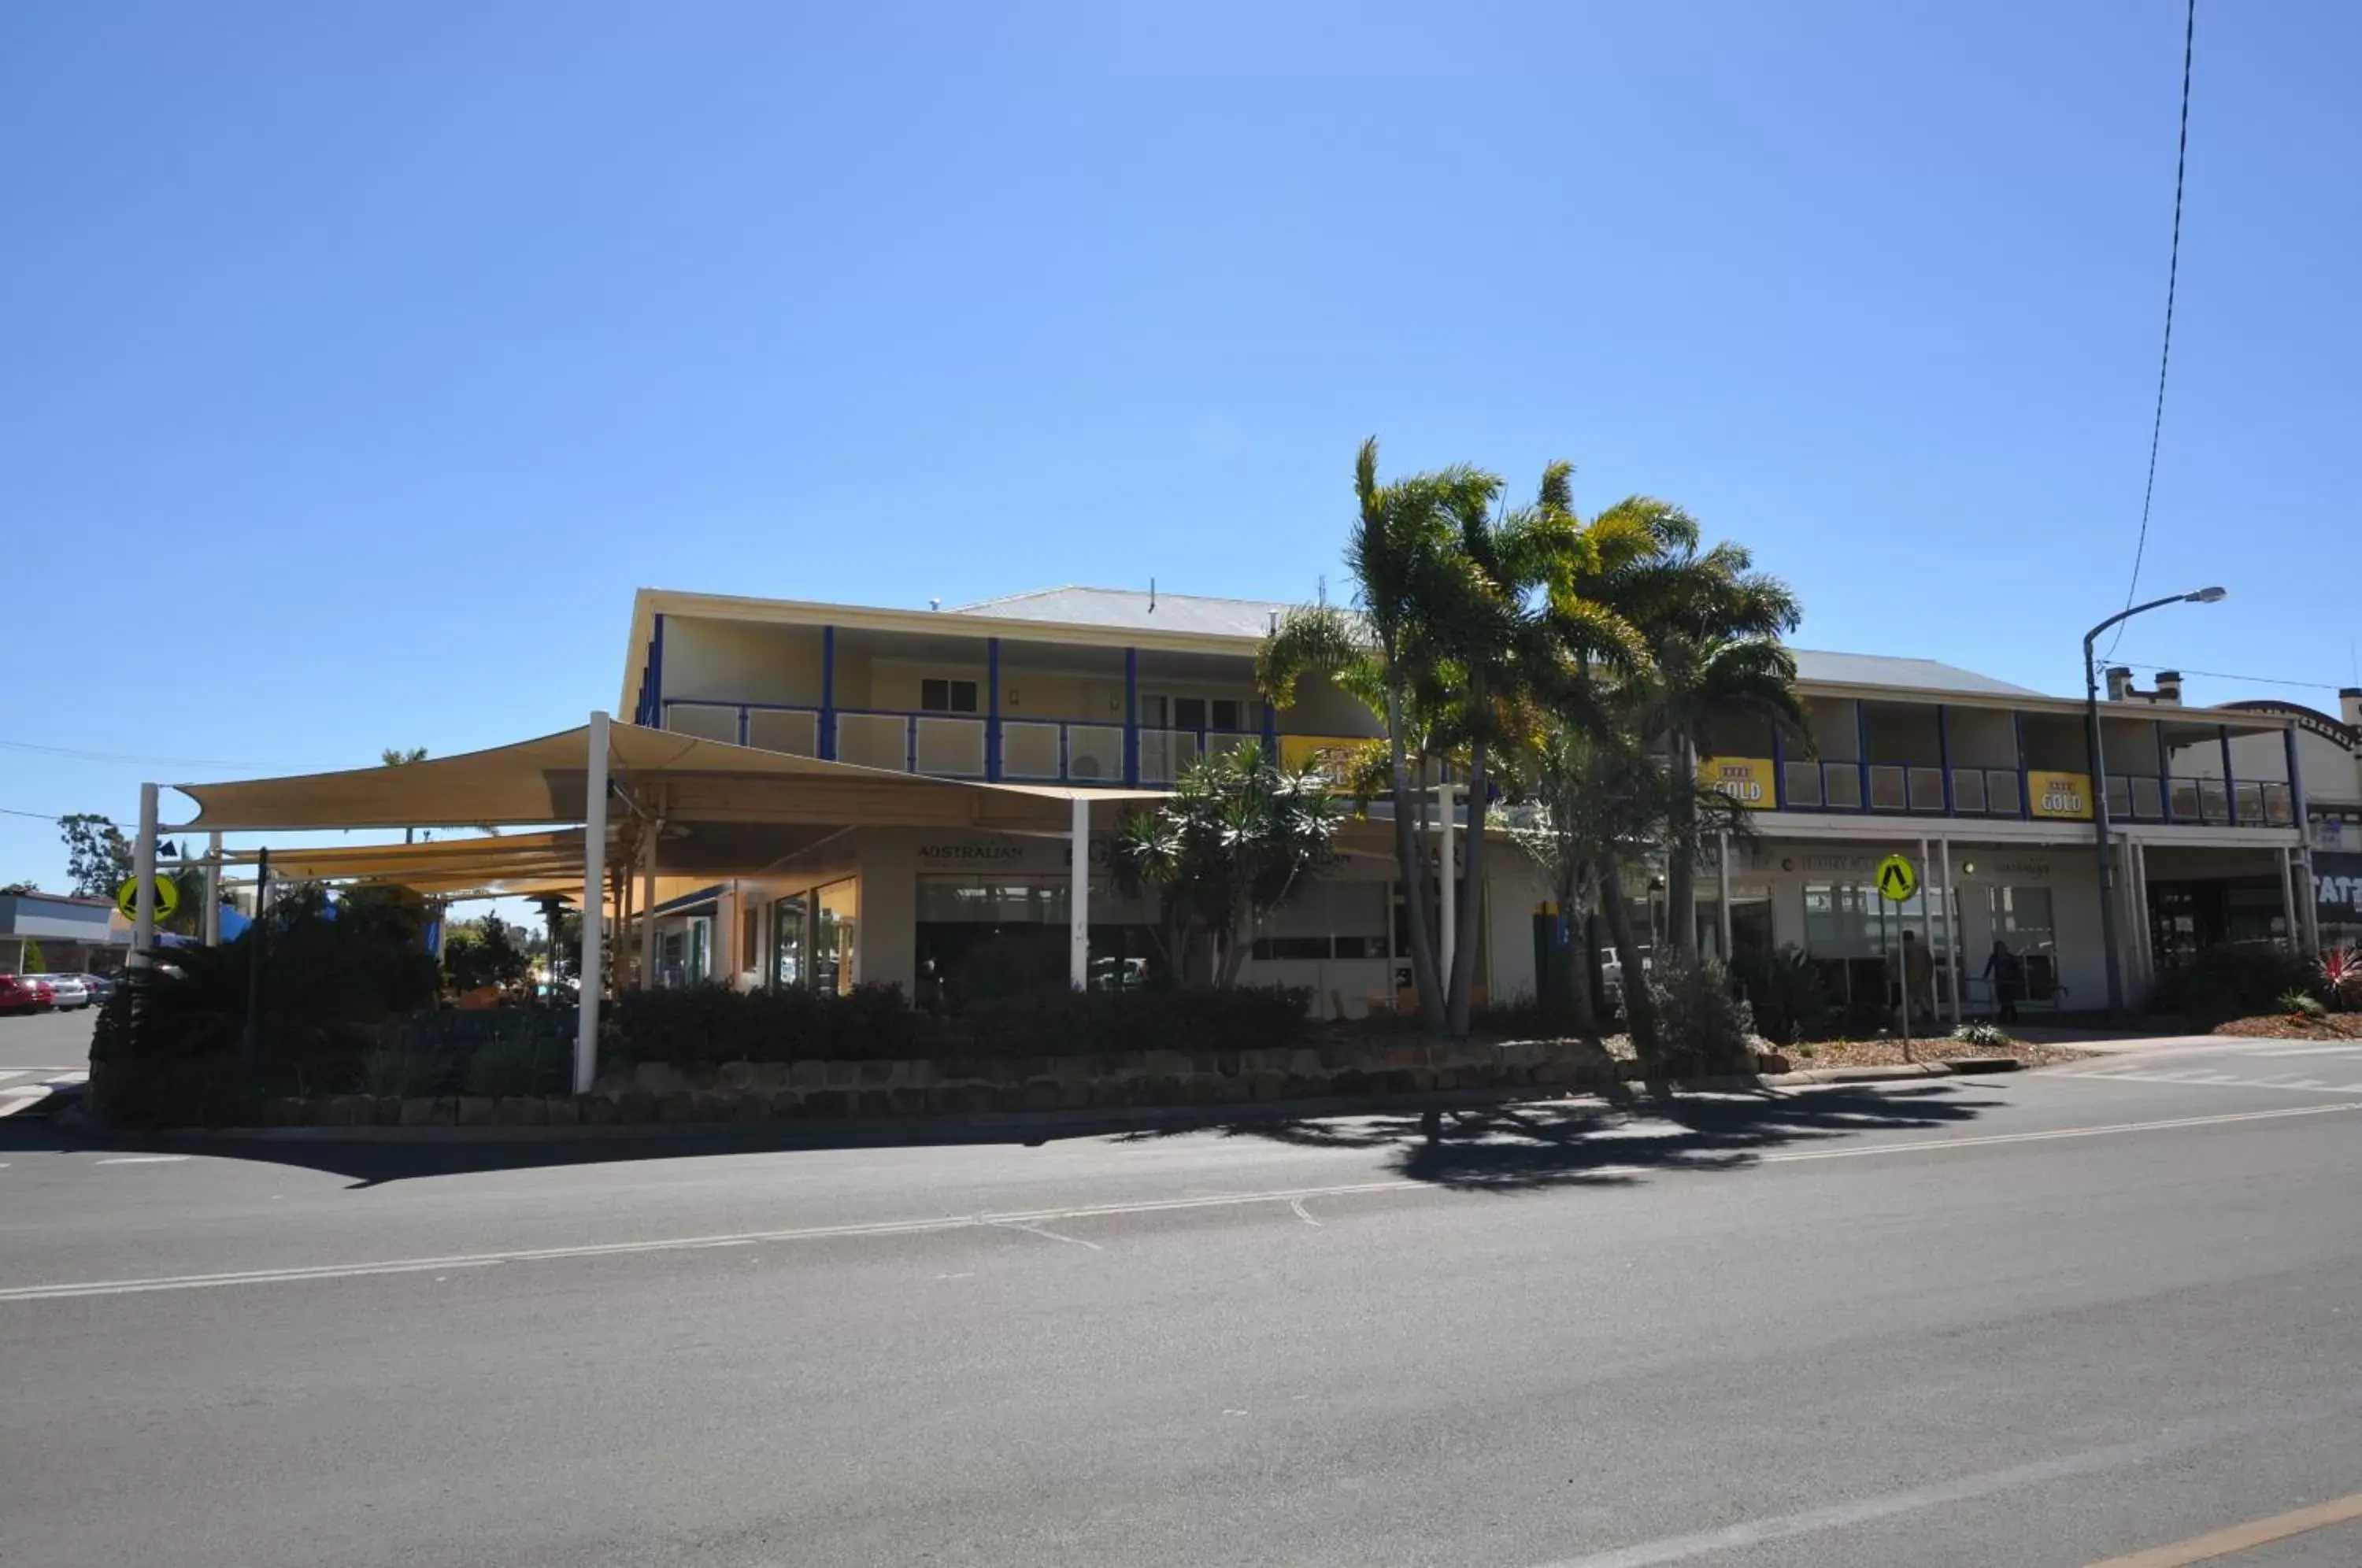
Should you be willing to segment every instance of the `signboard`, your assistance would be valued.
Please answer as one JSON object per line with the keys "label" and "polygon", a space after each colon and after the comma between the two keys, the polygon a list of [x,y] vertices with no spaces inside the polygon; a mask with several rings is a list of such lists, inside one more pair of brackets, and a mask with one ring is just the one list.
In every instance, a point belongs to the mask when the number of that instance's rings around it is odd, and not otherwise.
{"label": "signboard", "polygon": [[1724,757],[1703,758],[1698,765],[1699,782],[1749,809],[1772,809],[1777,802],[1773,760],[1766,758]]}
{"label": "signboard", "polygon": [[[169,878],[160,876],[153,878],[155,891],[153,915],[158,923],[171,919],[177,910],[180,897],[176,882]],[[127,879],[119,886],[116,900],[116,908],[126,919],[136,920],[138,880],[136,877]]]}
{"label": "signboard", "polygon": [[2317,852],[2312,857],[2313,889],[2321,921],[2346,927],[2362,922],[2362,855]]}
{"label": "signboard", "polygon": [[2086,774],[2035,769],[2027,774],[2029,814],[2036,818],[2091,820],[2092,812],[2091,777]]}
{"label": "signboard", "polygon": [[1889,855],[1879,863],[1874,880],[1879,892],[1886,900],[1896,902],[1907,901],[1917,890],[1918,879],[1915,870],[1909,860],[1901,855]]}

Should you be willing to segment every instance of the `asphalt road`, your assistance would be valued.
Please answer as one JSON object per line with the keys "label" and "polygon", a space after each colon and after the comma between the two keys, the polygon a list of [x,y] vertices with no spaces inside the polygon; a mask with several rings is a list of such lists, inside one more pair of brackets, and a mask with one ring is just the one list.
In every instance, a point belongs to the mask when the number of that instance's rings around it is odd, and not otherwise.
{"label": "asphalt road", "polygon": [[91,1038],[98,1010],[95,1006],[69,1011],[0,1015],[0,1073],[28,1068],[63,1068],[80,1070],[86,1067]]}
{"label": "asphalt road", "polygon": [[[0,1562],[237,1564],[1293,1563],[1888,1568],[1896,1563],[2080,1565],[2354,1496],[2362,1474],[2362,1049],[2283,1056],[2260,1046],[2105,1057],[2062,1072],[1466,1121],[1433,1153],[1394,1118],[1147,1139],[551,1163],[558,1149],[343,1150],[301,1143],[198,1154],[73,1146],[17,1119],[0,1123]],[[2228,1538],[2237,1565],[2362,1562],[2362,1506]]]}

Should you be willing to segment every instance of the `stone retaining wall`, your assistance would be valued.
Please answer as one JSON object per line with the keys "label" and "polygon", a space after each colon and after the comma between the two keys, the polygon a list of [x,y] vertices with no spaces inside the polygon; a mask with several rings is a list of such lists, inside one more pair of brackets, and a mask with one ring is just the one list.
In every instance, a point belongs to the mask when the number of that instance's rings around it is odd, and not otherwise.
{"label": "stone retaining wall", "polygon": [[1362,1043],[1271,1051],[1123,1053],[1096,1055],[872,1061],[741,1062],[687,1071],[650,1063],[605,1079],[588,1096],[396,1098],[352,1095],[271,1100],[265,1109],[266,1126],[509,1126],[800,1121],[1226,1104],[1424,1093],[1436,1090],[1598,1089],[1636,1073],[1595,1048],[1559,1041],[1492,1044]]}

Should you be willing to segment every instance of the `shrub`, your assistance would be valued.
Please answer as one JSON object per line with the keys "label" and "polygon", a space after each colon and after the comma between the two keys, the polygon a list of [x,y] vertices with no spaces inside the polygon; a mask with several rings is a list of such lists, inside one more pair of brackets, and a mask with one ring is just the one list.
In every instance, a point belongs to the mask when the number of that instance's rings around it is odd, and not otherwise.
{"label": "shrub", "polygon": [[1716,959],[1702,957],[1691,963],[1667,962],[1657,966],[1649,979],[1657,1011],[1663,1066],[1676,1075],[1747,1072],[1752,1068],[1752,1014],[1749,1005],[1734,996],[1727,970]]}
{"label": "shrub", "polygon": [[185,979],[127,970],[99,1013],[91,1045],[90,1113],[105,1125],[144,1128],[236,1123],[248,1119],[261,1099],[255,1077],[241,1054],[238,1023],[211,1006],[204,991]]}
{"label": "shrub", "polygon": [[2273,947],[2256,945],[2224,945],[2208,949],[2162,979],[2152,1000],[2156,1010],[2179,1015],[2200,1023],[2267,1012],[2279,1007],[2279,999],[2291,991],[2309,991],[2315,976],[2313,966],[2303,959]]}
{"label": "shrub", "polygon": [[1755,1031],[1768,1040],[1783,1047],[1804,1041],[1826,1037],[1836,1019],[1819,966],[1800,952],[1743,954],[1733,960],[1729,972],[1751,1007]]}
{"label": "shrub", "polygon": [[1960,1044],[1981,1047],[2004,1046],[2013,1043],[2013,1038],[1999,1024],[1987,1021],[1973,1021],[1961,1023],[1953,1032],[1951,1039]]}
{"label": "shrub", "polygon": [[2317,962],[2317,977],[2323,999],[2334,1008],[2344,1007],[2356,993],[2362,993],[2362,948],[2348,945],[2329,948],[2321,955]]}
{"label": "shrub", "polygon": [[568,1087],[569,1056],[550,1041],[524,1032],[490,1038],[468,1059],[464,1079],[465,1091],[472,1095],[496,1097],[565,1093]]}
{"label": "shrub", "polygon": [[2276,1000],[2279,1010],[2287,1013],[2313,1021],[2325,1020],[2330,1010],[2319,999],[2306,991],[2292,989],[2284,993]]}
{"label": "shrub", "polygon": [[363,1057],[358,1086],[360,1092],[374,1096],[408,1097],[431,1095],[441,1091],[447,1072],[446,1059],[432,1051],[409,1046],[381,1044]]}

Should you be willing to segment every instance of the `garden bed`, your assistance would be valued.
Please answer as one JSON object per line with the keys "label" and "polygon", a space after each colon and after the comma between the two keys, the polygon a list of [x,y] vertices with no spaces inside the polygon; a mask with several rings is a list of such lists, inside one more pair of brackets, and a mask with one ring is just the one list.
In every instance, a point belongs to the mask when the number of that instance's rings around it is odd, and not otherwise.
{"label": "garden bed", "polygon": [[[2011,1058],[2029,1068],[2072,1061],[2092,1054],[2072,1048],[2013,1040],[1992,1043],[1970,1043],[1947,1035],[1927,1039],[1915,1037],[1910,1043],[1910,1061],[1920,1063]],[[1905,1064],[1904,1042],[1897,1037],[1799,1043],[1783,1051],[1795,1070],[1895,1066]]]}
{"label": "garden bed", "polygon": [[2215,1034],[2245,1038],[2321,1041],[2362,1040],[2362,1013],[2331,1014],[2321,1019],[2295,1013],[2273,1013],[2237,1018],[2217,1025],[2210,1032]]}

